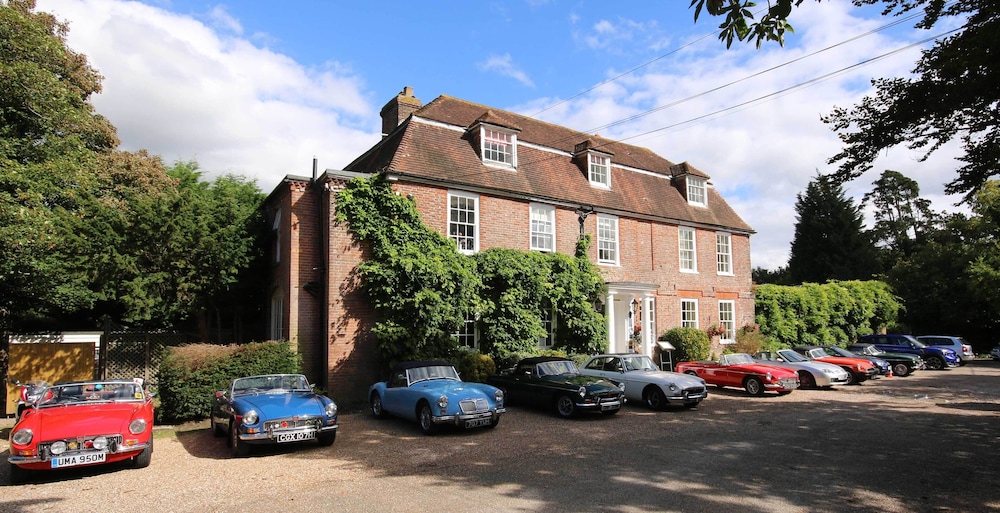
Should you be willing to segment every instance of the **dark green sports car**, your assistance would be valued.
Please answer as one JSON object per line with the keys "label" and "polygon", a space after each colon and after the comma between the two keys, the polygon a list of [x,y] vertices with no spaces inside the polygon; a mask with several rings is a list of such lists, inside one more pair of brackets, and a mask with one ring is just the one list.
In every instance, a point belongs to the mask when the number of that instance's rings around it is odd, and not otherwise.
{"label": "dark green sports car", "polygon": [[907,376],[916,370],[924,368],[924,361],[920,356],[912,354],[886,352],[871,344],[862,343],[848,346],[846,349],[856,354],[863,357],[873,357],[880,358],[889,362],[894,376]]}
{"label": "dark green sports car", "polygon": [[597,377],[582,375],[573,361],[565,358],[557,357],[530,357],[522,360],[513,368],[487,378],[486,382],[504,391],[508,403],[530,404],[547,408],[553,408],[560,417],[571,417],[581,411],[599,412],[606,415],[612,415],[618,412],[624,402],[624,385]]}

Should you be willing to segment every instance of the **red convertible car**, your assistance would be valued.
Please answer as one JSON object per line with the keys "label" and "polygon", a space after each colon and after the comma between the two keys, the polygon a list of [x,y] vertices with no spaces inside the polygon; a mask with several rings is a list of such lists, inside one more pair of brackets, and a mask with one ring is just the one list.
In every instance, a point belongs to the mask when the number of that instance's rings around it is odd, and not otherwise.
{"label": "red convertible car", "polygon": [[794,370],[762,364],[754,361],[750,355],[743,353],[722,354],[718,361],[684,361],[677,364],[676,371],[697,376],[703,379],[709,384],[721,387],[737,387],[745,389],[747,393],[753,396],[761,396],[766,390],[775,391],[781,395],[786,394],[799,387],[798,375]]}
{"label": "red convertible car", "polygon": [[25,411],[11,430],[9,455],[11,484],[18,484],[27,480],[33,471],[102,464],[130,460],[136,469],[150,465],[153,446],[153,399],[143,388],[141,380],[110,380],[61,383],[47,387]]}

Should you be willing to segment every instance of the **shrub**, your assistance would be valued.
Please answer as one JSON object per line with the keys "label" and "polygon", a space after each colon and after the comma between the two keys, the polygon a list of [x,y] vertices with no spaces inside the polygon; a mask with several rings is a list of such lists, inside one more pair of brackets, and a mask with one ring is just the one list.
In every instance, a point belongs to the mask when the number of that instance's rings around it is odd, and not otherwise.
{"label": "shrub", "polygon": [[292,351],[288,343],[272,342],[262,342],[243,345],[232,345],[192,344],[168,348],[157,374],[160,406],[157,412],[157,422],[181,422],[206,418],[210,415],[213,395],[217,391],[227,389],[235,378],[252,375],[278,373],[301,373],[300,357]]}
{"label": "shrub", "polygon": [[478,382],[483,383],[489,375],[496,373],[496,365],[491,357],[476,351],[464,351],[460,354],[456,368],[463,381]]}
{"label": "shrub", "polygon": [[705,332],[695,328],[680,327],[671,329],[661,335],[659,339],[668,342],[675,347],[674,358],[675,363],[682,361],[693,361],[704,360],[708,358],[710,351],[710,341]]}

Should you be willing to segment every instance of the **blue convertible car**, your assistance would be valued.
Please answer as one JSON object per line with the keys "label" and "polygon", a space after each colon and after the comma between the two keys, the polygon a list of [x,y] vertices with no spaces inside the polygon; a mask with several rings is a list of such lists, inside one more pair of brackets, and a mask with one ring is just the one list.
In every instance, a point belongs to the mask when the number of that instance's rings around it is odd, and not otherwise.
{"label": "blue convertible car", "polygon": [[425,434],[433,434],[437,427],[445,424],[468,428],[484,426],[492,428],[499,423],[500,415],[505,413],[503,392],[495,387],[481,383],[463,382],[452,365],[442,361],[409,361],[395,364],[388,381],[378,382],[369,388],[369,397],[372,413],[377,417],[384,417],[389,414],[409,420],[416,420]]}
{"label": "blue convertible car", "polygon": [[247,456],[251,444],[276,444],[314,440],[323,446],[333,445],[336,436],[338,413],[337,405],[330,398],[315,393],[305,376],[298,374],[273,374],[238,378],[233,381],[229,390],[216,392],[213,403],[210,421],[213,432],[216,436],[228,435],[230,449],[235,457]]}

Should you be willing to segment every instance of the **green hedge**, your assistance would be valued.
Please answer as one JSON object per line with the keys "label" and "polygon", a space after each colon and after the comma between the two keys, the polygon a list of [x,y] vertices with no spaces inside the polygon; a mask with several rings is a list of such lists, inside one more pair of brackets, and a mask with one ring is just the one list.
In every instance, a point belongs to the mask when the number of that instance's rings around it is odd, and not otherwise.
{"label": "green hedge", "polygon": [[191,344],[169,348],[160,366],[158,374],[158,390],[160,406],[157,412],[157,422],[174,423],[207,418],[210,414],[213,396],[216,391],[228,389],[233,379],[245,376],[276,373],[301,373],[301,358],[284,342],[261,342],[242,345]]}
{"label": "green hedge", "polygon": [[707,334],[703,331],[696,328],[684,327],[680,327],[671,329],[663,333],[658,339],[669,342],[675,349],[673,355],[674,363],[682,361],[692,361],[707,360],[710,355],[710,341]]}

